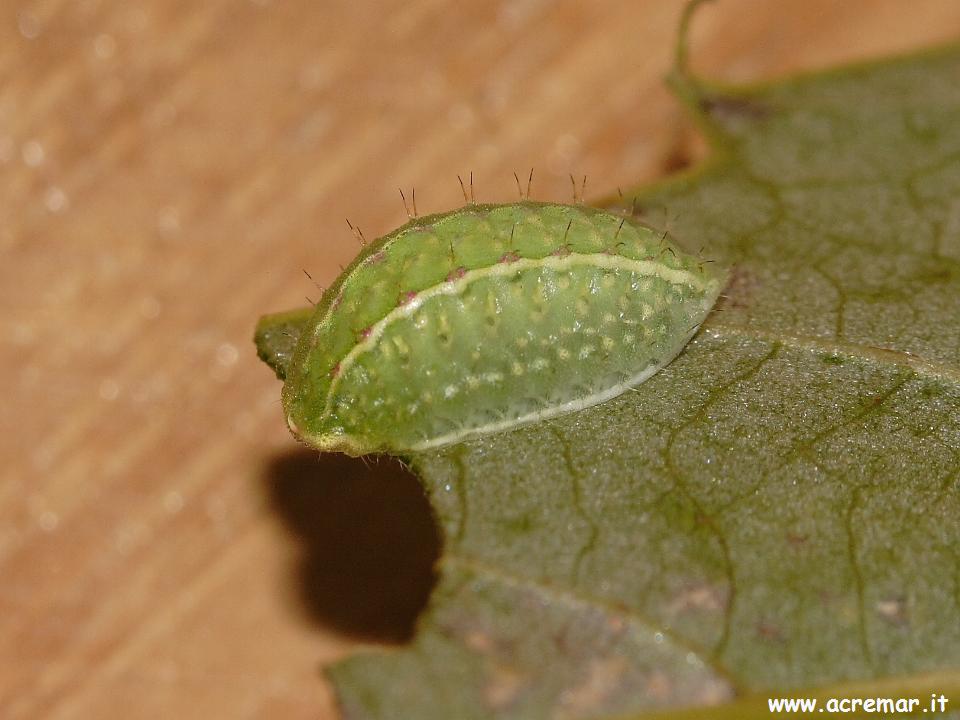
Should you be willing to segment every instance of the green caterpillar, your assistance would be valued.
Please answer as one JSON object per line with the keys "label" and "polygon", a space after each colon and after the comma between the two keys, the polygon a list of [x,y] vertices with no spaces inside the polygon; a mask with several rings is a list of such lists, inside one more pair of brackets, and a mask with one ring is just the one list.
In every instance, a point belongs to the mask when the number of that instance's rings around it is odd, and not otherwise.
{"label": "green caterpillar", "polygon": [[[664,236],[628,216],[582,206],[524,201],[510,204],[466,206],[453,211],[415,219],[369,245],[339,277],[309,316],[285,314],[263,318],[257,332],[261,354],[284,378],[283,405],[292,434],[314,448],[356,456],[381,451],[408,452],[443,446],[483,433],[500,431],[602,403],[641,383],[671,361],[690,339],[715,303],[727,273],[680,250]],[[299,328],[299,340],[282,342],[279,329]]]}

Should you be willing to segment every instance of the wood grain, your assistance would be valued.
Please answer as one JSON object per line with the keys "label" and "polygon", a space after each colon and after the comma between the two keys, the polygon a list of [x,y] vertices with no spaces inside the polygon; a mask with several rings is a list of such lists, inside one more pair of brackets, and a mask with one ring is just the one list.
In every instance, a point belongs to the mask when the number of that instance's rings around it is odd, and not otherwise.
{"label": "wood grain", "polygon": [[[0,357],[4,407],[0,415],[0,715],[11,718],[333,718],[336,709],[319,667],[365,642],[403,641],[428,593],[439,540],[417,483],[388,462],[367,466],[299,450],[288,436],[279,408],[279,384],[256,359],[250,339],[257,315],[293,306],[318,293],[300,270],[328,283],[357,249],[343,219],[348,216],[371,238],[405,219],[397,188],[416,188],[420,212],[444,210],[461,201],[456,175],[473,171],[480,200],[508,199],[516,193],[512,174],[536,167],[535,198],[568,198],[570,173],[588,176],[588,197],[658,176],[696,153],[697,144],[663,85],[681,2],[567,1],[457,2],[436,0],[344,1],[37,0],[0,6]],[[908,49],[960,35],[960,6],[950,0],[790,0],[727,0],[702,8],[693,33],[695,65],[713,77],[738,81]]]}

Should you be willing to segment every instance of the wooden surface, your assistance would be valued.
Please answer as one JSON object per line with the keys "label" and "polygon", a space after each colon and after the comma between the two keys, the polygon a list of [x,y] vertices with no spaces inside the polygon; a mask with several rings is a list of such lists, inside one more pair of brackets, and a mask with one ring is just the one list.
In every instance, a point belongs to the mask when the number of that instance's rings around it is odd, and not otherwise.
{"label": "wooden surface", "polygon": [[[416,186],[420,212],[444,210],[461,201],[456,175],[473,172],[481,201],[514,197],[513,172],[536,167],[534,198],[568,199],[570,173],[589,176],[587,195],[604,194],[683,164],[698,147],[660,80],[669,65],[680,1],[391,1],[6,0],[0,4],[0,356],[4,405],[0,418],[0,717],[18,718],[332,718],[336,710],[319,668],[364,641],[402,641],[429,591],[438,538],[417,483],[388,463],[366,466],[300,451],[289,437],[279,407],[280,385],[255,357],[250,337],[258,314],[301,304],[317,292],[300,269],[326,284],[357,249],[343,219],[348,216],[371,238],[405,219],[397,188]],[[952,0],[791,0],[727,0],[702,8],[693,33],[695,65],[716,78],[743,81],[960,37],[960,6]]]}

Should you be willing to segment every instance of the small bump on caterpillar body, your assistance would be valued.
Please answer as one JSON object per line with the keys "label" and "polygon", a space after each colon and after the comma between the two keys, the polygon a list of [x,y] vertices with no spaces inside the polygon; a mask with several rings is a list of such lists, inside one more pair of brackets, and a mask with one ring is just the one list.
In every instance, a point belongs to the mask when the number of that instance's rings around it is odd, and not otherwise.
{"label": "small bump on caterpillar body", "polygon": [[418,218],[369,244],[323,295],[309,320],[304,323],[292,356],[284,358],[283,405],[293,434],[316,449],[358,455],[381,451],[408,452],[437,447],[588,407],[618,395],[653,375],[681,351],[714,305],[727,272],[682,251],[663,234],[627,216],[590,207],[525,201],[507,204],[466,206],[453,211]]}

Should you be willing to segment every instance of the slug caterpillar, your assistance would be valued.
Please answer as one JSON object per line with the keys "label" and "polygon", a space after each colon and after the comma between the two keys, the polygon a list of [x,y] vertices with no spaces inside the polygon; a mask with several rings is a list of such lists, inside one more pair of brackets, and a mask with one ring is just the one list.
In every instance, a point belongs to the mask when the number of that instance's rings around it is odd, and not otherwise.
{"label": "slug caterpillar", "polygon": [[302,328],[295,348],[285,348],[283,406],[293,435],[321,451],[340,451],[354,456],[381,451],[420,451],[586,408],[614,397],[639,384],[670,362],[691,338],[716,301],[727,274],[678,249],[666,236],[626,216],[584,206],[523,201],[509,204],[469,205],[454,211],[417,218],[367,246],[325,294]]}

